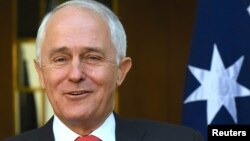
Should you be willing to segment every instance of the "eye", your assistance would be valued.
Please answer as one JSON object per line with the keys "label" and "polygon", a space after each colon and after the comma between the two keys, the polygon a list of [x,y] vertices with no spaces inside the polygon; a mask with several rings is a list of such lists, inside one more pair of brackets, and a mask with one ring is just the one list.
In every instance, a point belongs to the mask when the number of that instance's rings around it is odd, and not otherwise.
{"label": "eye", "polygon": [[100,62],[101,62],[102,58],[101,56],[97,55],[88,55],[84,57],[84,59],[87,63],[94,64]]}
{"label": "eye", "polygon": [[67,60],[63,57],[57,57],[57,59],[56,57],[54,61],[57,62],[63,62]]}
{"label": "eye", "polygon": [[59,57],[55,57],[53,60],[53,63],[59,65],[61,65],[67,63],[68,60],[67,57],[63,56],[57,56]]}
{"label": "eye", "polygon": [[89,60],[101,60],[101,58],[102,57],[98,56],[91,55],[87,57]]}

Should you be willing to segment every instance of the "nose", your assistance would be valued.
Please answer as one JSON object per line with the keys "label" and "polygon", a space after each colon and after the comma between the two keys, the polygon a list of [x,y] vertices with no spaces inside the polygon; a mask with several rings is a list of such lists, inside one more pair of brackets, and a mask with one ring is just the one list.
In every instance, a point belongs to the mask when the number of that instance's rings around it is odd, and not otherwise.
{"label": "nose", "polygon": [[82,65],[80,61],[79,60],[76,60],[72,61],[72,62],[69,74],[69,81],[77,83],[85,79],[85,75],[83,71],[83,67],[80,65]]}

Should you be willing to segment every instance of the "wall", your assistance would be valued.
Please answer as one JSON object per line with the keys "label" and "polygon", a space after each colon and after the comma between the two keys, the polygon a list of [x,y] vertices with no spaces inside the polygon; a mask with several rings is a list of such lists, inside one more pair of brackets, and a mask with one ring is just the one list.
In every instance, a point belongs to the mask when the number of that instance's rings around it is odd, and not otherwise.
{"label": "wall", "polygon": [[0,29],[0,81],[0,111],[1,115],[0,122],[0,139],[4,137],[9,136],[14,134],[14,109],[13,96],[12,69],[13,71],[12,64],[12,49],[14,33],[13,24],[13,1],[11,0],[9,1],[0,1],[0,8],[2,12],[0,12],[0,22],[1,20]]}
{"label": "wall", "polygon": [[187,62],[191,44],[192,34],[195,12],[195,0],[184,1],[182,0],[163,0],[159,1],[149,0],[119,0],[119,16],[125,27],[128,38],[128,56],[132,57],[133,61],[132,71],[128,75],[123,85],[120,89],[120,114],[127,117],[152,119],[162,121],[166,121],[174,123],[180,123],[182,106],[182,97],[184,89],[184,84]]}

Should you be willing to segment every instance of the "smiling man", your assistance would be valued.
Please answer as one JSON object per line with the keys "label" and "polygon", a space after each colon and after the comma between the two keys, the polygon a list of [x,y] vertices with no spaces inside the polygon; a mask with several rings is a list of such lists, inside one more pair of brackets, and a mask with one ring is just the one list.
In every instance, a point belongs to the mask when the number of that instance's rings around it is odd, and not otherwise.
{"label": "smiling man", "polygon": [[[103,18],[94,11],[76,5],[74,6],[66,6],[60,9],[51,16],[50,20],[47,24],[45,33],[41,43],[41,57],[36,60],[36,67],[42,86],[46,90],[49,99],[53,107],[56,116],[68,127],[77,133],[82,135],[86,135],[99,127],[112,112],[114,107],[114,91],[116,87],[120,85],[131,66],[131,62],[130,58],[125,57],[121,59],[117,54],[111,39],[111,34],[108,25]],[[116,57],[120,61],[116,63]]]}
{"label": "smiling man", "polygon": [[83,141],[87,140],[92,141],[165,141],[198,141],[202,140],[200,134],[192,129],[149,121],[123,119],[113,112],[115,100],[115,91],[122,83],[127,73],[131,67],[131,58],[126,57],[126,36],[122,25],[116,16],[107,8],[101,4],[92,0],[72,0],[58,6],[44,18],[39,28],[37,38],[35,67],[39,75],[40,82],[42,87],[45,91],[53,108],[55,114],[47,124],[42,127],[8,139],[10,141],[73,141]]}

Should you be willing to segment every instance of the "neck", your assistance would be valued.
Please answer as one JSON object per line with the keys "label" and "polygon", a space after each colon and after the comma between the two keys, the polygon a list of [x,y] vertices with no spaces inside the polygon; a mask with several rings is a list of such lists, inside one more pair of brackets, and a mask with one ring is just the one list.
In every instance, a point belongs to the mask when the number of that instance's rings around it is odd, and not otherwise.
{"label": "neck", "polygon": [[96,118],[92,118],[85,120],[87,119],[75,120],[64,120],[60,119],[67,127],[76,133],[82,136],[85,136],[90,134],[95,130],[101,126],[112,112],[107,114],[101,118],[100,117]]}

